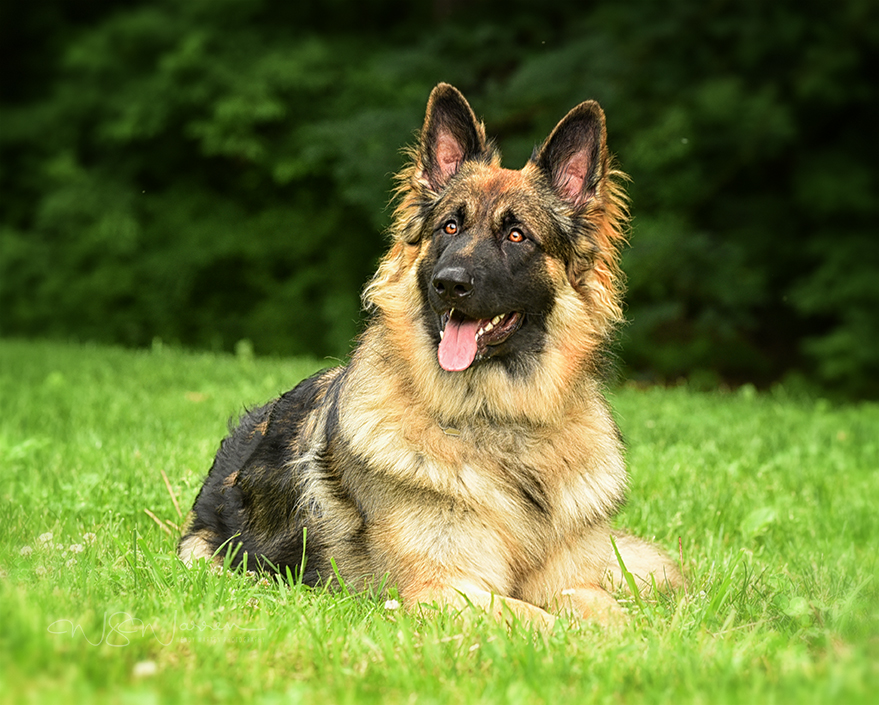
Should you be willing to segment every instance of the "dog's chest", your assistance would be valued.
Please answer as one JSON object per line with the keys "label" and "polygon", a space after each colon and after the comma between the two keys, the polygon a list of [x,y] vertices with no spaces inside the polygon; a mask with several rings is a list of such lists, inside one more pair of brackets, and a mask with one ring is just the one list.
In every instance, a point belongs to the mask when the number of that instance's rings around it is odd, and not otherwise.
{"label": "dog's chest", "polygon": [[363,518],[367,535],[378,543],[373,554],[376,572],[394,571],[400,563],[422,566],[415,572],[450,571],[475,578],[485,589],[500,590],[539,568],[554,549],[586,531],[593,523],[606,519],[616,505],[625,481],[621,458],[615,446],[586,442],[578,429],[545,431],[507,425],[451,428],[414,413],[403,420],[377,411],[368,424],[355,424],[342,414],[344,456],[336,455],[344,481]]}
{"label": "dog's chest", "polygon": [[[398,478],[383,492],[394,504],[375,514],[376,532],[384,544],[392,537],[395,548],[388,564],[376,567],[392,572],[400,565],[400,558],[423,579],[443,581],[465,579],[481,589],[504,592],[517,581],[517,576],[531,571],[539,565],[551,522],[537,511],[510,486],[482,468],[464,464],[455,468],[441,467],[422,459],[417,465],[421,470],[422,491],[413,490],[412,486]],[[431,477],[444,482],[429,482]]]}

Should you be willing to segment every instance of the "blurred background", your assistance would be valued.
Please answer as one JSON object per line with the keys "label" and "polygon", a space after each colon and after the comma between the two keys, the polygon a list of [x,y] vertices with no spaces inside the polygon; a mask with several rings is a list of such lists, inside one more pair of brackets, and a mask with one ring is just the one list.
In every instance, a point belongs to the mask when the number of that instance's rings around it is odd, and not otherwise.
{"label": "blurred background", "polygon": [[3,0],[0,11],[0,337],[43,337],[149,347],[155,341],[201,349],[232,350],[244,340],[257,354],[346,356],[361,323],[359,293],[385,247],[392,176],[404,163],[400,148],[413,142],[432,85],[447,80],[462,90],[500,145],[507,166],[519,168],[567,109],[587,98],[599,99],[607,114],[610,147],[631,177],[633,228],[623,264],[628,275],[627,319],[617,353],[623,378],[664,384],[686,378],[696,385],[802,383],[856,397],[879,396],[879,81],[879,4],[874,0],[613,0],[609,1],[379,0],[44,0],[28,3]]}

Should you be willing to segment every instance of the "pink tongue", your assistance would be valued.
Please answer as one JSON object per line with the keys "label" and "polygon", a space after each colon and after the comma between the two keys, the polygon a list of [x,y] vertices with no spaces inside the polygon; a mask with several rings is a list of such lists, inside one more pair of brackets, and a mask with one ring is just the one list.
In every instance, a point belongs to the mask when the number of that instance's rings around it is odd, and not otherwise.
{"label": "pink tongue", "polygon": [[466,370],[472,363],[477,353],[476,332],[481,321],[469,319],[462,322],[450,319],[447,324],[438,349],[438,362],[443,369],[450,372]]}

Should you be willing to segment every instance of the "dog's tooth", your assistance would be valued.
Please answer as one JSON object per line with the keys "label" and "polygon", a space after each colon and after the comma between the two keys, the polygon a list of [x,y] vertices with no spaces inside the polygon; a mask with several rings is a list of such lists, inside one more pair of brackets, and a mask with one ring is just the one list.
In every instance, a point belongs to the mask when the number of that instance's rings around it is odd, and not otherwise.
{"label": "dog's tooth", "polygon": [[503,319],[503,315],[496,315],[492,320],[492,324],[497,324]]}

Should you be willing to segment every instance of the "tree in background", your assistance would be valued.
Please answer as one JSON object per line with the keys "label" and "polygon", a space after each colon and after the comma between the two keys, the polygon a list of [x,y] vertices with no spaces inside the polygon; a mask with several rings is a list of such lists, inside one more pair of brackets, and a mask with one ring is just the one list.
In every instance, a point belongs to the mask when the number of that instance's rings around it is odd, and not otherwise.
{"label": "tree in background", "polygon": [[801,0],[694,3],[686,0],[579,3],[443,2],[419,10],[402,1],[290,3],[273,0],[155,0],[147,3],[49,1],[4,6],[0,43],[5,52],[0,123],[0,335],[57,336],[145,346],[156,336],[190,346],[229,349],[245,337],[262,353],[344,355],[359,323],[359,293],[383,247],[391,176],[402,164],[399,147],[413,140],[429,89],[441,79],[460,86],[497,137],[510,166],[522,165],[535,144],[569,108],[587,97],[599,99],[608,114],[610,145],[632,178],[633,246],[627,253],[629,319],[620,353],[626,373],[658,382],[680,378],[768,382],[797,370],[851,394],[879,395],[879,245],[877,241],[877,100],[871,68],[879,57],[879,18],[872,0],[845,0],[832,6]]}

